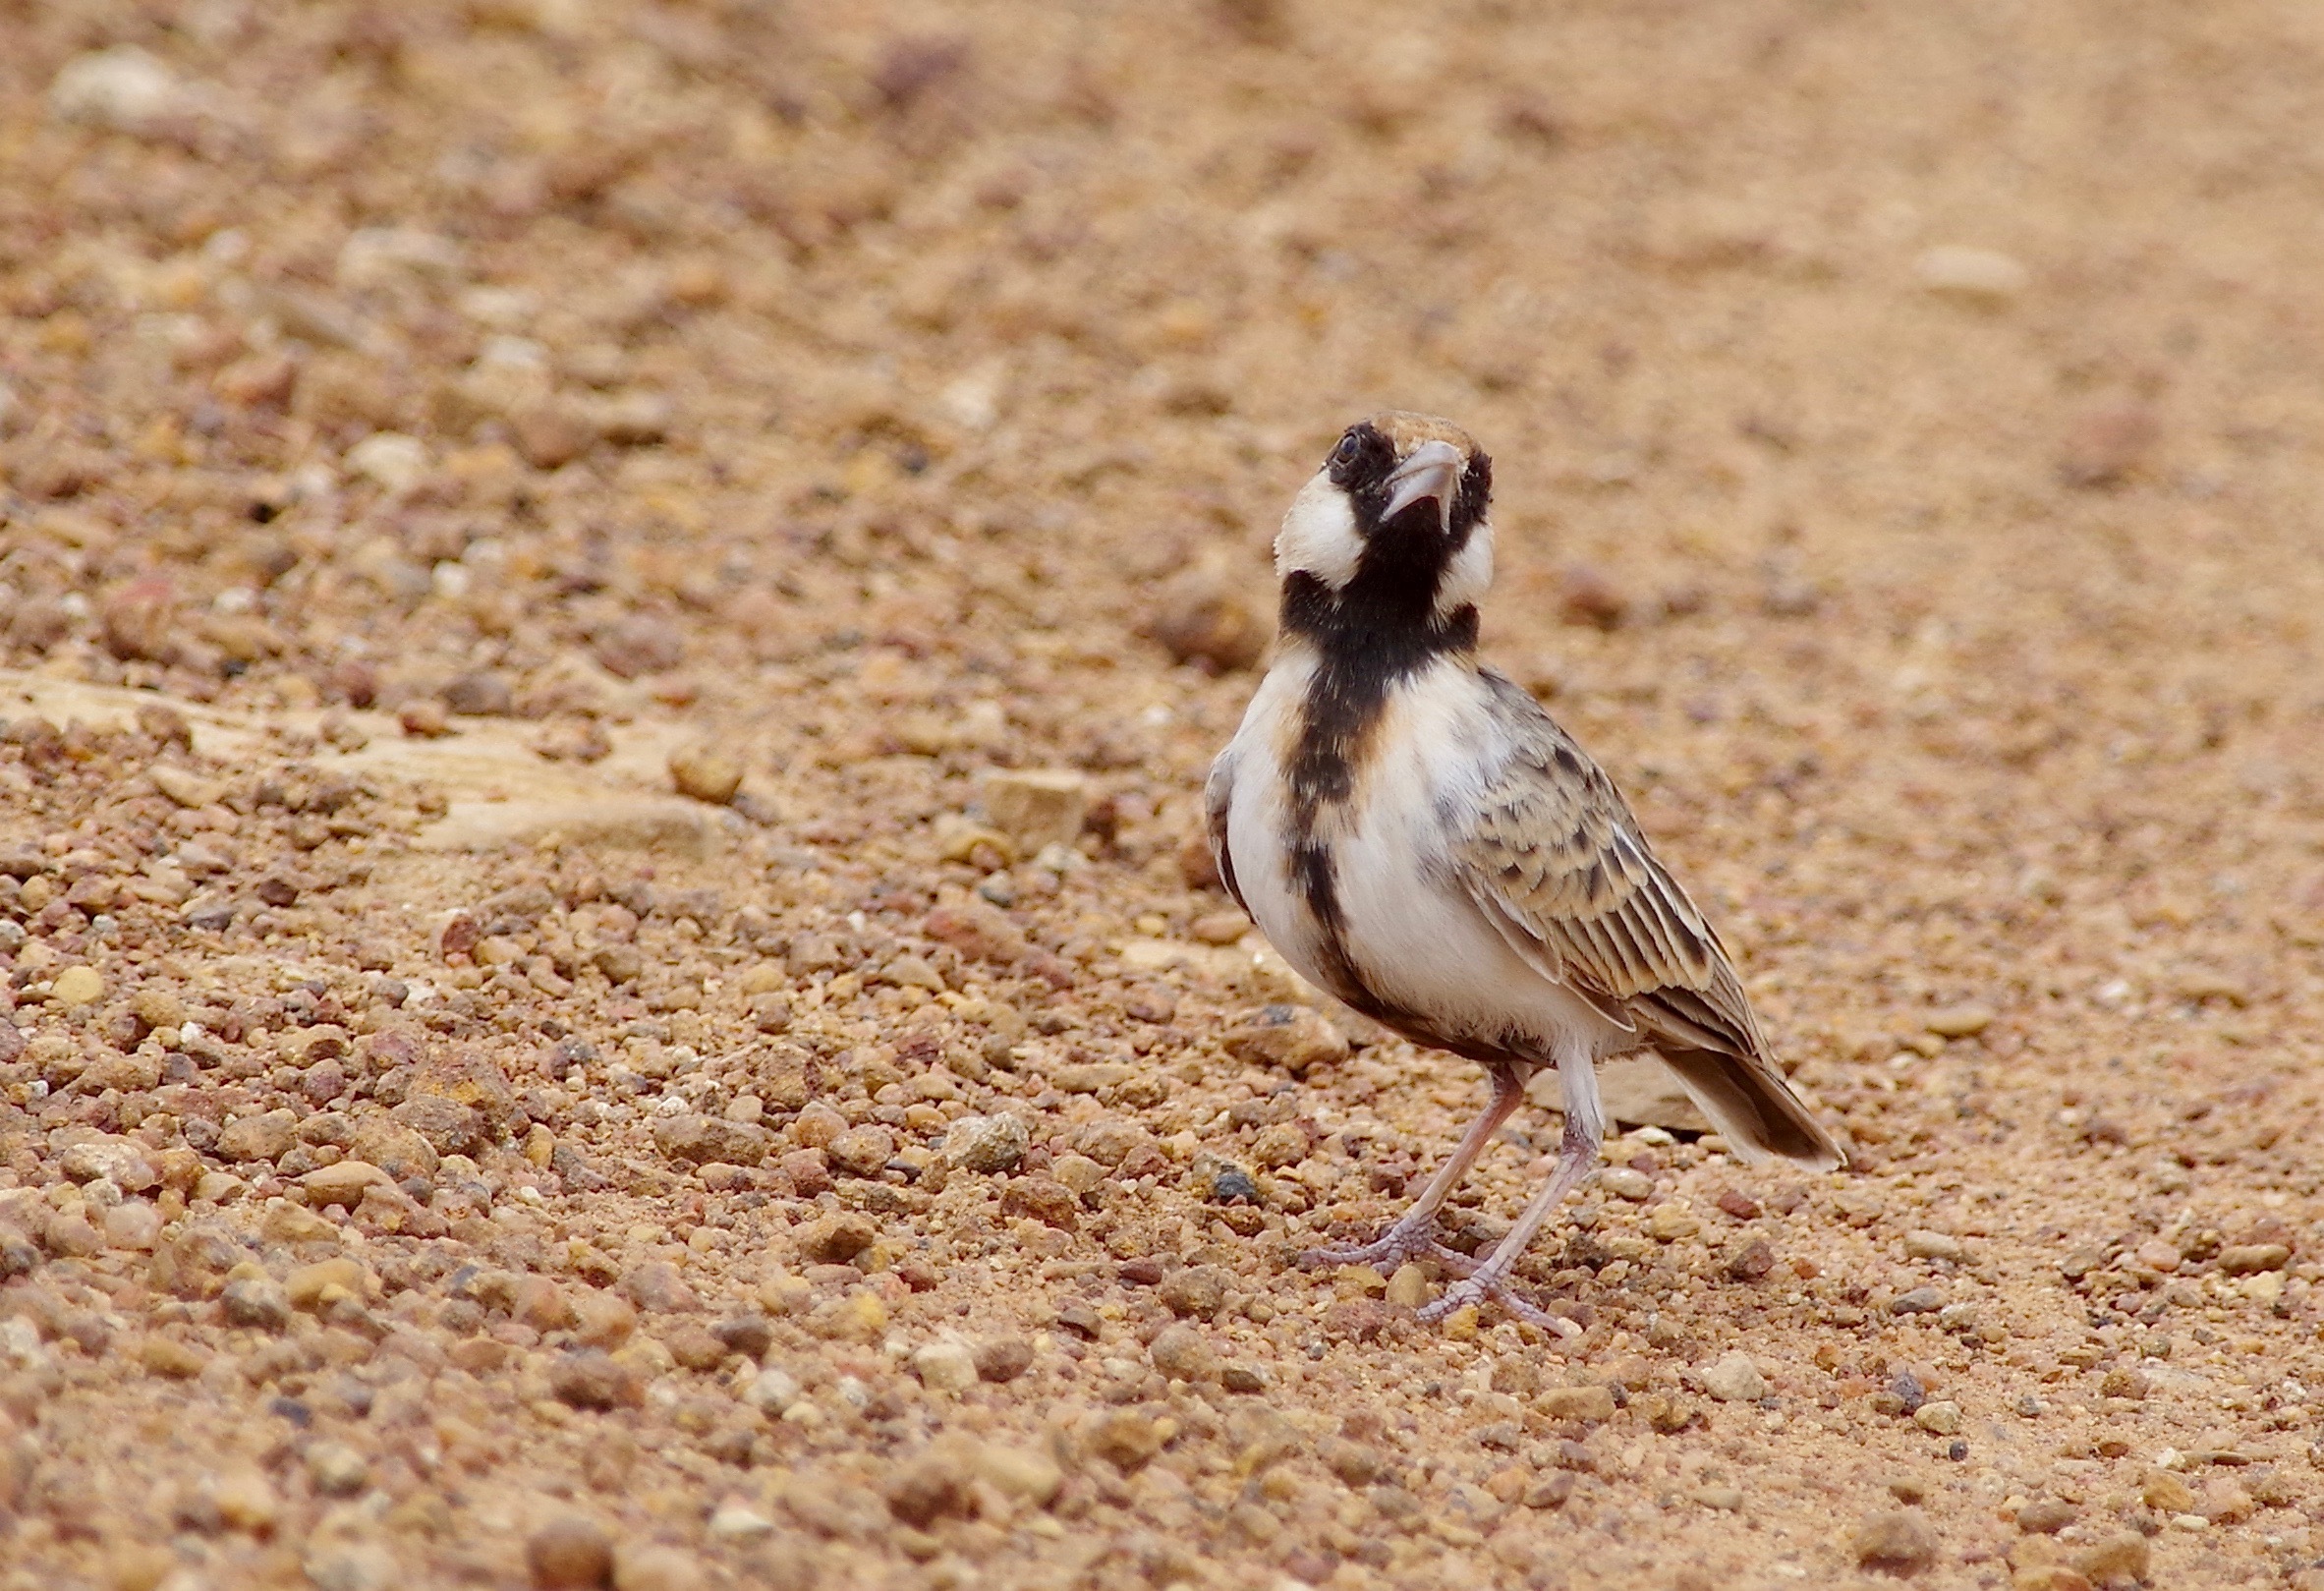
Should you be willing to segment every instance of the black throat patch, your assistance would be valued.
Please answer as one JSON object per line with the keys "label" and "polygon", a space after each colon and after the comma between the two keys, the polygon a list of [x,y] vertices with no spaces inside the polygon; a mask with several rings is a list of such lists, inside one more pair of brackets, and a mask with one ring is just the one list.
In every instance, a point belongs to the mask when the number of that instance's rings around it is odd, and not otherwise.
{"label": "black throat patch", "polygon": [[1392,690],[1444,655],[1474,651],[1478,629],[1477,610],[1468,604],[1441,617],[1433,609],[1436,579],[1405,569],[1373,570],[1370,552],[1350,586],[1335,593],[1314,576],[1294,571],[1283,584],[1281,624],[1285,632],[1312,641],[1319,656],[1308,684],[1299,732],[1286,770],[1290,787],[1289,879],[1319,927],[1321,970],[1332,994],[1364,1013],[1391,1023],[1396,1016],[1366,987],[1348,952],[1331,835],[1332,811],[1351,801]]}

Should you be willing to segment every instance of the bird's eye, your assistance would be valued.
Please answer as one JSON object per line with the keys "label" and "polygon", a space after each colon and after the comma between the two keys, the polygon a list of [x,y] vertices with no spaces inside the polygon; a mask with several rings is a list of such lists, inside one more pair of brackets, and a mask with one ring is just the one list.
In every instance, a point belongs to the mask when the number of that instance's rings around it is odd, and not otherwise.
{"label": "bird's eye", "polygon": [[1342,466],[1353,463],[1360,453],[1362,444],[1357,434],[1352,430],[1342,435],[1333,451],[1331,462]]}

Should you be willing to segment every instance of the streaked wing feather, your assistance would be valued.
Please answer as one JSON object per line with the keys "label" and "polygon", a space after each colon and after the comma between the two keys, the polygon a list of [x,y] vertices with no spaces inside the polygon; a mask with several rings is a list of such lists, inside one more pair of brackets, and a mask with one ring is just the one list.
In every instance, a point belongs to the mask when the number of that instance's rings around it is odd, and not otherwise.
{"label": "streaked wing feather", "polygon": [[1748,1057],[1763,1056],[1766,1044],[1735,976],[1710,924],[1650,851],[1629,810],[1610,780],[1544,713],[1514,721],[1516,747],[1482,797],[1479,816],[1455,851],[1467,887],[1498,921],[1519,932],[1537,967],[1648,1036]]}

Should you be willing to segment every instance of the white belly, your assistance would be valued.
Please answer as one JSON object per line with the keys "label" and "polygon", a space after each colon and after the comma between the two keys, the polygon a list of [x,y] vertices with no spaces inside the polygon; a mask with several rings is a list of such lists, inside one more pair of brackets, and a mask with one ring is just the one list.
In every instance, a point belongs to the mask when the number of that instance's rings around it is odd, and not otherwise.
{"label": "white belly", "polygon": [[[1467,670],[1445,665],[1422,674],[1395,692],[1371,746],[1374,753],[1348,803],[1331,809],[1320,830],[1330,837],[1341,923],[1339,945],[1365,989],[1385,1004],[1414,1014],[1434,1036],[1536,1053],[1546,1063],[1573,1046],[1600,1056],[1632,1048],[1637,1040],[1519,956],[1466,892],[1450,866],[1450,842],[1502,748],[1480,685]],[[1333,983],[1326,935],[1290,875],[1288,790],[1278,761],[1291,742],[1304,672],[1285,665],[1272,673],[1255,699],[1230,753],[1237,758],[1226,840],[1239,888],[1256,922],[1280,953],[1303,975],[1328,988]]]}

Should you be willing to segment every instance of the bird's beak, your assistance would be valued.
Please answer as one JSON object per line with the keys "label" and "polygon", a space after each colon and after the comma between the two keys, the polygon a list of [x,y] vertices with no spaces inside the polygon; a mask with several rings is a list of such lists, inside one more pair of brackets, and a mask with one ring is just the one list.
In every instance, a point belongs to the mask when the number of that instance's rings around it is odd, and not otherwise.
{"label": "bird's beak", "polygon": [[1384,524],[1422,499],[1434,499],[1438,505],[1441,528],[1448,531],[1453,499],[1465,463],[1457,449],[1445,441],[1433,439],[1420,443],[1406,460],[1387,478],[1390,495],[1382,517]]}

